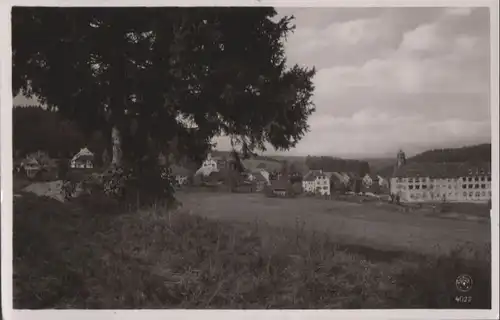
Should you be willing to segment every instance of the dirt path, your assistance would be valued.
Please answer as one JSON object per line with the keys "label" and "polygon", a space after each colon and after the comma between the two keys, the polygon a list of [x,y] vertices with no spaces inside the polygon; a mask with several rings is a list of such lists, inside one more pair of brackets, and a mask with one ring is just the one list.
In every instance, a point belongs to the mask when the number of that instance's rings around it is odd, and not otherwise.
{"label": "dirt path", "polygon": [[392,212],[381,208],[377,208],[374,204],[363,204],[303,198],[297,199],[286,199],[266,198],[259,194],[186,193],[179,193],[178,198],[183,202],[183,206],[193,213],[211,218],[242,222],[253,222],[257,220],[265,222],[273,226],[295,228],[297,224],[297,218],[305,222],[305,227],[311,230],[328,232],[333,239],[346,243],[350,243],[395,250],[407,250],[425,253],[438,253],[447,252],[461,244],[467,243],[482,247],[490,242],[490,227],[489,223],[438,218],[415,213]]}

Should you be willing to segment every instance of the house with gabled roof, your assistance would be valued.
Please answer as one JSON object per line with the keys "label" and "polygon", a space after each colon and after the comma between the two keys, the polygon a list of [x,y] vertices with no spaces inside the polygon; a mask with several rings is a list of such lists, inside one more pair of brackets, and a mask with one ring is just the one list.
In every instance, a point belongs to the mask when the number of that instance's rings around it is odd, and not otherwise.
{"label": "house with gabled roof", "polygon": [[172,165],[170,167],[172,175],[175,179],[176,182],[178,186],[183,186],[189,183],[189,178],[191,175],[191,171],[184,167],[177,165]]}
{"label": "house with gabled roof", "polygon": [[21,165],[25,172],[27,177],[31,179],[35,177],[42,167],[36,159],[32,157],[29,157],[21,163]]}
{"label": "house with gabled roof", "polygon": [[277,196],[284,197],[289,196],[289,192],[291,184],[290,183],[287,178],[278,178],[280,179],[272,180],[271,183],[271,189],[273,194]]}
{"label": "house with gabled roof", "polygon": [[74,155],[70,162],[70,167],[74,169],[90,169],[94,168],[94,155],[88,148],[84,147],[78,153]]}
{"label": "house with gabled roof", "polygon": [[307,173],[304,177],[302,181],[302,187],[305,193],[313,193],[323,195],[331,195],[330,188],[330,177],[321,170],[312,170]]}
{"label": "house with gabled roof", "polygon": [[248,173],[247,178],[249,181],[255,185],[255,191],[259,192],[263,191],[264,187],[269,184],[269,182],[266,178],[262,173],[262,172],[258,170],[255,170]]}
{"label": "house with gabled roof", "polygon": [[371,193],[375,194],[380,193],[381,187],[379,181],[379,176],[374,174],[372,174],[366,173],[361,179],[361,192],[364,193]]}

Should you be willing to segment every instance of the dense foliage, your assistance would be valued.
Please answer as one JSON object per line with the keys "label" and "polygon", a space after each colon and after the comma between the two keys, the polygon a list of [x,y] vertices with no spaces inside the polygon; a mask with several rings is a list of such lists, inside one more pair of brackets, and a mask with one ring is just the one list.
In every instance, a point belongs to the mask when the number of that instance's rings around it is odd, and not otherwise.
{"label": "dense foliage", "polygon": [[41,102],[56,110],[66,118],[77,122],[85,133],[101,130],[108,137],[112,127],[118,128],[122,137],[124,158],[135,162],[166,148],[175,137],[182,152],[195,157],[204,157],[213,137],[222,134],[230,135],[235,146],[241,147],[242,151],[264,150],[266,141],[277,149],[287,149],[294,146],[308,130],[307,119],[314,110],[311,100],[313,88],[312,80],[315,70],[286,65],[283,42],[287,34],[293,30],[290,17],[275,19],[276,13],[273,8],[39,8],[15,7],[12,11],[13,53],[13,92],[40,97]]}
{"label": "dense foliage", "polygon": [[[13,145],[15,157],[21,158],[31,153],[39,151],[43,151],[53,158],[70,158],[85,145],[97,155],[102,155],[104,151],[109,146],[109,142],[100,131],[95,131],[88,135],[84,135],[75,122],[63,118],[59,113],[36,106],[15,106],[13,110]],[[97,156],[95,160],[99,163],[102,162],[101,157]]]}

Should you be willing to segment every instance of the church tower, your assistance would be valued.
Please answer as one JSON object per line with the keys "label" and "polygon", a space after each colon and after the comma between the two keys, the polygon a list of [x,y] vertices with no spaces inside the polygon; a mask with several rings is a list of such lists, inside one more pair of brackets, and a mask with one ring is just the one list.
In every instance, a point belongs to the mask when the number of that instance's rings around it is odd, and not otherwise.
{"label": "church tower", "polygon": [[400,149],[397,155],[397,168],[399,168],[404,165],[406,164],[406,157],[404,152]]}

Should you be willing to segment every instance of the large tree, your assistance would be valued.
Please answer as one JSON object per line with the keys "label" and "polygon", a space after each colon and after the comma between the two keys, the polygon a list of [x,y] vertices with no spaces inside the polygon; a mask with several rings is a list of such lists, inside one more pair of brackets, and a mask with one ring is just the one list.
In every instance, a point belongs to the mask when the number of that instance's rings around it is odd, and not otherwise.
{"label": "large tree", "polygon": [[307,119],[315,109],[312,103],[314,69],[286,65],[284,44],[287,34],[293,30],[292,17],[277,18],[273,8],[48,8],[13,7],[12,14],[13,94],[35,95],[45,104],[70,120],[76,121],[87,136],[98,129],[113,140],[113,161],[119,165],[122,159],[133,165],[156,159],[158,152],[167,149],[175,139],[178,152],[198,160],[204,157],[214,137],[225,134],[231,137],[232,144],[246,155],[255,150],[265,151],[267,143],[280,150],[285,150],[295,146],[308,130]]}

